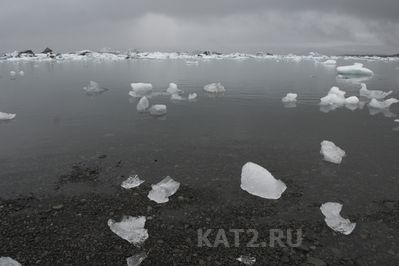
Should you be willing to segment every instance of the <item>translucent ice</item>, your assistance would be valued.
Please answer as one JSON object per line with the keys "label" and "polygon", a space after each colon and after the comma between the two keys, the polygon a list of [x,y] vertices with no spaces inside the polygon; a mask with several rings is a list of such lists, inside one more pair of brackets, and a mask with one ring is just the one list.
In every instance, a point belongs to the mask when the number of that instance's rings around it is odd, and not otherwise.
{"label": "translucent ice", "polygon": [[90,95],[95,94],[100,94],[108,90],[105,88],[100,87],[100,86],[97,82],[93,81],[90,81],[89,85],[83,88],[83,89],[86,93]]}
{"label": "translucent ice", "polygon": [[345,94],[347,93],[341,90],[337,87],[332,87],[326,96],[321,98],[320,101],[320,105],[331,105],[337,107],[343,106],[345,103]]}
{"label": "translucent ice", "polygon": [[345,219],[341,217],[340,213],[342,209],[342,204],[333,202],[329,202],[322,204],[320,208],[321,211],[325,217],[325,221],[328,226],[329,227],[335,231],[343,234],[348,235],[353,231],[356,225],[356,223],[351,223],[349,219]]}
{"label": "translucent ice", "polygon": [[295,93],[289,93],[284,97],[282,98],[282,102],[285,103],[295,102],[298,100],[296,99],[298,95]]}
{"label": "translucent ice", "polygon": [[149,110],[150,114],[154,116],[161,116],[166,114],[167,112],[167,106],[165,105],[160,104],[156,104],[156,105],[151,106]]}
{"label": "translucent ice", "polygon": [[146,96],[143,96],[139,101],[136,107],[138,112],[145,112],[146,110],[149,106],[149,101]]}
{"label": "translucent ice", "polygon": [[158,203],[165,203],[169,201],[169,197],[176,193],[180,185],[180,183],[172,179],[172,178],[168,176],[158,183],[154,185],[152,185],[152,190],[149,192],[148,197],[149,199],[154,201]]}
{"label": "translucent ice", "polygon": [[324,156],[324,160],[332,163],[339,164],[342,162],[342,158],[346,155],[345,151],[340,148],[333,143],[334,142],[324,140],[324,141],[321,142],[321,149],[320,153]]}
{"label": "translucent ice", "polygon": [[179,94],[183,92],[182,90],[178,89],[177,84],[173,83],[170,83],[168,88],[167,89],[167,93],[172,94],[172,95],[175,94]]}
{"label": "translucent ice", "polygon": [[372,99],[369,104],[369,107],[377,109],[388,109],[392,104],[399,103],[399,100],[394,98],[391,98],[384,101],[379,101],[375,99]]}
{"label": "translucent ice", "polygon": [[241,189],[242,189],[253,195],[268,199],[279,199],[284,191],[287,189],[286,185],[280,180],[275,179],[269,171],[257,164],[251,162],[247,162],[242,168],[241,177]]}
{"label": "translucent ice", "polygon": [[120,237],[126,240],[132,244],[138,247],[142,245],[148,237],[147,229],[144,228],[146,220],[144,216],[135,217],[129,216],[127,217],[123,217],[121,222],[117,222],[111,219],[108,220],[108,225],[111,230]]}
{"label": "translucent ice", "polygon": [[359,98],[355,96],[352,96],[345,99],[345,104],[350,105],[355,105],[359,104]]}
{"label": "translucent ice", "polygon": [[363,64],[359,63],[355,63],[354,65],[346,66],[341,66],[336,69],[338,73],[338,74],[345,75],[363,75],[370,76],[374,74],[371,70],[364,67]]}
{"label": "translucent ice", "polygon": [[195,93],[190,93],[188,96],[188,100],[191,101],[195,101],[197,98],[197,94]]}
{"label": "translucent ice", "polygon": [[19,71],[19,75],[22,76],[24,76],[24,71],[20,70],[22,71]]}
{"label": "translucent ice", "polygon": [[178,94],[172,94],[171,96],[171,100],[178,101],[185,100],[185,98]]}
{"label": "translucent ice", "polygon": [[14,71],[10,71],[10,75],[11,77],[15,77],[16,76],[16,72]]}
{"label": "translucent ice", "polygon": [[225,89],[223,85],[219,82],[220,83],[215,83],[209,84],[205,86],[204,86],[203,90],[209,93],[221,93],[225,92]]}
{"label": "translucent ice", "polygon": [[241,256],[237,258],[237,262],[238,261],[246,265],[252,265],[256,262],[256,258],[254,257],[247,256],[245,255],[241,255]]}
{"label": "translucent ice", "polygon": [[127,259],[127,266],[138,266],[146,259],[148,254],[145,252],[141,252],[128,258]]}
{"label": "translucent ice", "polygon": [[383,92],[385,91],[377,90],[368,90],[367,87],[365,83],[361,83],[360,96],[362,96],[366,97],[370,99],[375,99],[379,100],[383,99],[389,95],[392,94],[393,91]]}
{"label": "translucent ice", "polygon": [[15,118],[16,116],[16,114],[8,113],[0,112],[0,120],[10,120]]}
{"label": "translucent ice", "polygon": [[21,266],[21,264],[13,259],[9,257],[0,257],[0,266]]}
{"label": "translucent ice", "polygon": [[332,65],[332,66],[336,65],[337,61],[336,63],[336,60],[330,59],[323,62],[324,65]]}
{"label": "translucent ice", "polygon": [[131,83],[131,87],[132,89],[129,93],[129,95],[133,97],[138,98],[149,95],[152,93],[152,84],[148,83]]}
{"label": "translucent ice", "polygon": [[129,189],[134,188],[140,186],[143,182],[144,184],[144,180],[141,180],[138,175],[131,175],[133,176],[129,176],[129,178],[122,182],[121,186],[126,189]]}

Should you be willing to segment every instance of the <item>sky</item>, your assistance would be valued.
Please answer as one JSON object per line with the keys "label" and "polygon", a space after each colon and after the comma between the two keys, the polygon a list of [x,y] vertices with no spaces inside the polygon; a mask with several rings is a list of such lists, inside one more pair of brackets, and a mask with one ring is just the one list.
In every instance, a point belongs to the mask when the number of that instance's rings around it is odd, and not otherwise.
{"label": "sky", "polygon": [[47,46],[58,52],[69,52],[86,49],[99,50],[105,47],[122,51],[136,49],[140,51],[193,51],[244,52],[253,53],[258,52],[307,54],[312,51],[327,54],[388,54],[399,53],[399,0],[200,0],[36,0],[0,0],[0,52],[30,49],[40,53]]}

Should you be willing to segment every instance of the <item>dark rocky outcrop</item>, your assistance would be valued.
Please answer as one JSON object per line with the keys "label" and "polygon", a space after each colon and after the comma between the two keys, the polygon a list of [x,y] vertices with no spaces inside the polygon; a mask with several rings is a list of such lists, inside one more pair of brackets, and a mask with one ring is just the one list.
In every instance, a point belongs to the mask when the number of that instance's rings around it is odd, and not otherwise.
{"label": "dark rocky outcrop", "polygon": [[26,50],[19,52],[17,56],[18,57],[24,56],[25,57],[34,57],[36,56],[34,52],[31,50]]}
{"label": "dark rocky outcrop", "polygon": [[47,47],[48,48],[46,48],[41,52],[44,54],[52,54],[53,52],[53,50]]}

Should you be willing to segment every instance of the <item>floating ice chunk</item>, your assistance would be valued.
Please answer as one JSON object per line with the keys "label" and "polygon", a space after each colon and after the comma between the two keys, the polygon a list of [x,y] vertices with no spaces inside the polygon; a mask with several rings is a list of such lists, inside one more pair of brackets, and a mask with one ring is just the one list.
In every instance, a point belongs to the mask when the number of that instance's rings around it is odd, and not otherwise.
{"label": "floating ice chunk", "polygon": [[19,71],[19,75],[22,76],[24,76],[24,71],[20,70],[22,71]]}
{"label": "floating ice chunk", "polygon": [[383,99],[389,95],[392,94],[393,90],[386,92],[379,90],[368,90],[366,85],[365,83],[361,83],[360,96],[362,96],[366,97],[370,99],[375,99],[379,100]]}
{"label": "floating ice chunk", "polygon": [[161,116],[166,114],[167,112],[167,106],[165,105],[159,104],[155,104],[157,105],[152,105],[149,110],[150,114],[154,116]]}
{"label": "floating ice chunk", "polygon": [[377,109],[388,109],[392,104],[399,103],[399,100],[395,98],[391,98],[384,101],[379,101],[375,99],[372,99],[369,104],[369,107]]}
{"label": "floating ice chunk", "polygon": [[0,120],[10,120],[15,118],[16,116],[16,114],[8,113],[0,112]]}
{"label": "floating ice chunk", "polygon": [[16,76],[16,72],[14,71],[10,71],[10,75],[11,77],[15,77]]}
{"label": "floating ice chunk", "polygon": [[149,95],[152,93],[152,88],[153,88],[152,84],[148,83],[131,83],[131,87],[132,89],[129,93],[129,95],[133,97],[138,98]]}
{"label": "floating ice chunk", "polygon": [[172,94],[171,96],[171,100],[177,101],[181,101],[186,99],[178,94]]}
{"label": "floating ice chunk", "polygon": [[175,94],[179,94],[183,92],[182,90],[178,89],[178,88],[177,84],[173,83],[170,83],[169,86],[166,91],[168,91],[166,92],[172,95]]}
{"label": "floating ice chunk", "polygon": [[215,83],[209,84],[204,86],[203,90],[209,93],[221,93],[225,92],[225,89],[223,85],[219,82],[220,83]]}
{"label": "floating ice chunk", "polygon": [[286,96],[282,98],[282,102],[285,103],[295,102],[297,101],[296,97],[297,99],[298,94],[294,93],[287,93],[287,95]]}
{"label": "floating ice chunk", "polygon": [[363,75],[370,76],[374,74],[371,70],[364,67],[363,68],[363,64],[359,63],[355,63],[354,65],[347,66],[343,66],[337,67],[336,71],[337,69],[338,74],[345,75]]}
{"label": "floating ice chunk", "polygon": [[121,186],[126,189],[129,189],[134,188],[139,186],[146,181],[140,179],[138,175],[132,175],[134,176],[129,176],[129,178],[122,182]]}
{"label": "floating ice chunk", "polygon": [[188,65],[197,65],[200,63],[197,61],[187,60],[186,63]]}
{"label": "floating ice chunk", "polygon": [[332,87],[329,92],[328,94],[334,94],[338,96],[345,97],[346,92],[341,90],[337,87]]}
{"label": "floating ice chunk", "polygon": [[197,93],[190,93],[188,96],[188,100],[191,101],[195,101],[197,98]]}
{"label": "floating ice chunk", "polygon": [[320,101],[320,105],[325,106],[325,105],[329,105],[337,107],[343,106],[345,103],[345,94],[347,93],[341,90],[337,87],[332,87],[326,96],[321,98]]}
{"label": "floating ice chunk", "polygon": [[337,61],[336,63],[336,60],[330,59],[328,60],[327,60],[321,63],[323,63],[323,64],[328,66],[332,66],[336,65]]}
{"label": "floating ice chunk", "polygon": [[345,104],[352,105],[356,105],[360,103],[358,102],[360,102],[358,97],[354,96],[352,96],[345,99]]}
{"label": "floating ice chunk", "polygon": [[108,219],[108,225],[112,231],[120,237],[126,240],[132,244],[138,247],[142,245],[148,237],[147,229],[144,228],[146,220],[144,216],[135,217],[129,216],[127,217],[123,217],[121,222],[117,222],[112,219]]}
{"label": "floating ice chunk", "polygon": [[127,266],[138,266],[146,259],[148,254],[145,252],[141,252],[128,258],[127,259]]}
{"label": "floating ice chunk", "polygon": [[89,85],[83,88],[84,91],[89,95],[100,94],[108,90],[108,89],[100,87],[100,86],[97,82],[93,81],[90,81]]}
{"label": "floating ice chunk", "polygon": [[0,257],[0,266],[21,266],[21,264],[13,259],[9,257]]}
{"label": "floating ice chunk", "polygon": [[342,209],[342,204],[333,202],[328,202],[323,204],[322,204],[320,208],[321,211],[325,217],[325,221],[328,226],[329,227],[335,231],[343,234],[347,235],[351,234],[354,229],[356,225],[356,223],[351,223],[349,219],[345,219],[341,217],[340,213]]}
{"label": "floating ice chunk", "polygon": [[394,122],[399,122],[399,119],[395,119]]}
{"label": "floating ice chunk", "polygon": [[136,107],[136,108],[138,112],[145,112],[146,110],[149,106],[149,101],[146,96],[143,96],[139,101]]}
{"label": "floating ice chunk", "polygon": [[152,190],[149,192],[148,197],[149,199],[154,201],[158,203],[165,203],[169,201],[169,197],[176,193],[180,185],[180,183],[172,179],[172,178],[168,176],[158,183],[154,185],[152,185]]}
{"label": "floating ice chunk", "polygon": [[321,142],[321,149],[320,153],[324,156],[324,160],[332,163],[339,164],[342,162],[342,158],[346,155],[345,151],[340,148],[333,143],[334,142],[324,140],[324,141]]}
{"label": "floating ice chunk", "polygon": [[247,255],[242,255],[236,259],[238,261],[246,265],[252,265],[256,262],[256,258],[255,257],[245,256]]}
{"label": "floating ice chunk", "polygon": [[257,164],[251,162],[247,162],[242,168],[241,177],[241,189],[242,189],[253,195],[268,199],[279,199],[284,191],[287,189],[286,185],[280,180],[275,179],[269,171]]}

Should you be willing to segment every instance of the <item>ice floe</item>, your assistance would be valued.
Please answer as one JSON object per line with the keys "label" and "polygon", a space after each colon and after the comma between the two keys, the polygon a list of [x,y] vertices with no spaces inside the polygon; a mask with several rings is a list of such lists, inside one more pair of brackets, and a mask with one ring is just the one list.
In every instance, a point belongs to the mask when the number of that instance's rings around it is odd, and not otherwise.
{"label": "ice floe", "polygon": [[287,187],[282,181],[274,178],[270,172],[261,166],[251,162],[247,162],[242,168],[241,177],[241,189],[242,189],[253,195],[268,199],[279,199]]}
{"label": "ice floe", "polygon": [[151,83],[131,83],[131,85],[130,85],[132,89],[131,90],[129,93],[130,96],[137,98],[150,95],[152,92],[153,87]]}
{"label": "ice floe", "polygon": [[365,82],[371,79],[373,77],[371,76],[363,76],[345,75],[337,75],[336,79],[337,83],[340,83],[346,85],[357,85]]}
{"label": "ice floe", "polygon": [[10,71],[9,73],[11,77],[15,77],[17,73],[15,72],[17,71]]}
{"label": "ice floe", "polygon": [[0,112],[0,120],[11,120],[15,118],[16,116],[16,114],[8,113]]}
{"label": "ice floe", "polygon": [[145,226],[146,218],[143,216],[136,217],[128,216],[122,218],[121,222],[117,222],[112,219],[108,219],[108,225],[112,232],[113,232],[121,238],[126,240],[130,243],[138,247],[142,245],[148,237],[148,231],[144,228]]}
{"label": "ice floe", "polygon": [[149,192],[148,197],[149,199],[158,203],[165,203],[169,201],[169,197],[175,194],[179,187],[180,187],[180,183],[172,179],[172,178],[168,176],[162,180],[158,183],[154,185],[152,185],[152,190]]}
{"label": "ice floe", "polygon": [[170,95],[177,94],[183,93],[183,91],[179,89],[178,88],[177,84],[173,83],[169,83],[169,85],[166,91],[168,92],[166,93],[172,94]]}
{"label": "ice floe", "polygon": [[197,98],[197,93],[190,93],[188,96],[188,100],[191,101],[195,101]]}
{"label": "ice floe", "polygon": [[320,100],[321,109],[320,110],[324,112],[328,112],[336,109],[340,107],[345,106],[350,110],[354,110],[358,108],[362,108],[361,102],[360,102],[359,98],[355,96],[351,96],[347,98],[345,98],[345,96],[346,92],[341,90],[337,87],[332,87],[326,96],[322,97]]}
{"label": "ice floe", "polygon": [[362,63],[355,63],[355,64],[348,66],[341,66],[336,68],[338,74],[345,75],[363,75],[370,76],[374,74],[371,70],[364,67]]}
{"label": "ice floe", "polygon": [[395,98],[391,98],[383,101],[381,101],[374,99],[372,99],[369,104],[369,107],[377,109],[389,109],[389,108],[392,104],[399,103],[399,100]]}
{"label": "ice floe", "polygon": [[342,162],[342,158],[346,155],[345,151],[340,148],[341,147],[336,146],[333,142],[325,140],[321,142],[321,149],[320,153],[324,156],[324,160],[332,163],[339,164]]}
{"label": "ice floe", "polygon": [[147,97],[145,96],[143,96],[139,101],[136,107],[137,111],[140,112],[145,112],[149,107],[149,101]]}
{"label": "ice floe", "polygon": [[252,265],[256,262],[256,258],[254,257],[243,255],[242,255],[236,259],[238,261],[246,265]]}
{"label": "ice floe", "polygon": [[139,186],[146,181],[140,179],[138,175],[132,175],[127,178],[127,179],[122,182],[121,186],[126,189],[129,189],[134,188]]}
{"label": "ice floe", "polygon": [[348,219],[341,217],[340,213],[342,209],[342,204],[333,202],[328,202],[321,205],[320,209],[322,213],[325,217],[325,221],[328,227],[329,227],[335,231],[341,233],[345,235],[347,235],[351,234],[354,229],[357,223],[353,223]]}
{"label": "ice floe", "polygon": [[138,266],[147,258],[148,254],[145,252],[141,252],[139,253],[134,255],[126,259],[127,265],[128,266]]}
{"label": "ice floe", "polygon": [[286,96],[282,98],[282,102],[285,103],[289,103],[298,101],[297,100],[297,98],[298,94],[294,93],[287,93],[287,95]]}
{"label": "ice floe", "polygon": [[167,112],[167,106],[162,104],[155,104],[157,105],[152,105],[149,109],[149,113],[154,116],[161,116],[166,114]]}
{"label": "ice floe", "polygon": [[9,257],[0,257],[0,266],[21,266],[21,264],[15,260]]}
{"label": "ice floe", "polygon": [[366,85],[365,83],[361,83],[360,96],[362,96],[371,99],[375,99],[379,100],[383,99],[391,94],[392,94],[393,90],[386,92],[379,90],[368,90]]}
{"label": "ice floe", "polygon": [[109,89],[103,88],[98,84],[98,83],[94,81],[90,81],[89,85],[84,87],[83,86],[83,90],[87,93],[85,94],[91,95],[100,94],[108,90]]}
{"label": "ice floe", "polygon": [[220,82],[218,83],[212,83],[204,86],[203,90],[209,93],[221,93],[225,92],[225,88]]}

